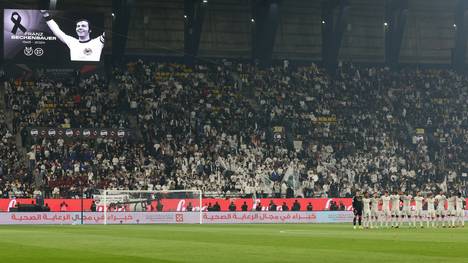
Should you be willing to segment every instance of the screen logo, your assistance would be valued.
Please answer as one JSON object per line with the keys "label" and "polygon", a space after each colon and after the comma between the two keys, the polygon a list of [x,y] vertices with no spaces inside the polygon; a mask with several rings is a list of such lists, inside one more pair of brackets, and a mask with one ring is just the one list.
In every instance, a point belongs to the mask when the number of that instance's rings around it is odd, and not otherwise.
{"label": "screen logo", "polygon": [[27,56],[31,56],[33,53],[33,48],[31,47],[25,47],[24,50],[24,54]]}
{"label": "screen logo", "polygon": [[42,48],[37,48],[34,50],[34,54],[37,56],[41,56],[45,53],[44,52]]}

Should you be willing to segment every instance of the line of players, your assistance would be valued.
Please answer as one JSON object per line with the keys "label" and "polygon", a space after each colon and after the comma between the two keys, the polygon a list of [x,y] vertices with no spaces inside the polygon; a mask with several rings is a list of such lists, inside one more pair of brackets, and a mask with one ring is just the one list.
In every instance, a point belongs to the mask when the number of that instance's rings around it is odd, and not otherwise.
{"label": "line of players", "polygon": [[[390,195],[388,191],[384,191],[384,195],[380,196],[376,192],[371,198],[368,192],[364,193],[364,198],[358,191],[353,199],[353,205],[354,217],[353,224],[355,229],[357,221],[360,227],[370,228],[387,227],[398,228],[407,222],[409,227],[416,227],[418,221],[420,228],[424,227],[424,221],[427,227],[447,227],[451,228],[460,227],[464,227],[464,214],[465,200],[460,193],[447,198],[443,191],[434,197],[431,192],[424,197],[418,191],[414,197],[407,193],[399,192],[394,192]],[[415,204],[414,211],[411,206],[413,200]],[[427,204],[427,209],[423,211],[423,207]],[[402,205],[400,211],[400,203]]]}

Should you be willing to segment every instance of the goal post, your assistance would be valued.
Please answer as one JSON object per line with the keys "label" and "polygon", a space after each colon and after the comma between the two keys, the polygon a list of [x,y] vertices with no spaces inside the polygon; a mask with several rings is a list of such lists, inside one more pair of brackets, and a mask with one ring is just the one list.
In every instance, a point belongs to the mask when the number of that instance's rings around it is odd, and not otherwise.
{"label": "goal post", "polygon": [[202,215],[203,211],[202,196],[202,190],[169,190],[165,191],[149,190],[113,190],[105,189],[100,191],[100,195],[95,195],[94,198],[98,212],[103,212],[104,224],[108,224],[109,215],[117,212],[121,214],[130,213],[181,213],[188,212],[197,213],[197,223],[202,224]]}

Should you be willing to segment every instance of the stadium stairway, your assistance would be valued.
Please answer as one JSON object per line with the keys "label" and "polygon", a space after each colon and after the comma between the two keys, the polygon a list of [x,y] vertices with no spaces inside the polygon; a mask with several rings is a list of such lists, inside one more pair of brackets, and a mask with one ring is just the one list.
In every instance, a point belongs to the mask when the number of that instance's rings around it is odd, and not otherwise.
{"label": "stadium stairway", "polygon": [[[5,102],[5,92],[7,83],[5,82],[3,87],[0,91],[0,115],[3,114],[5,119],[5,122],[9,130],[13,132],[13,126],[14,112],[8,109],[7,110],[7,106]],[[22,144],[21,135],[20,131],[16,131],[18,132],[14,133],[16,146],[20,156],[23,156],[22,162],[24,162],[24,165],[28,165],[28,161],[26,155],[27,151],[28,150],[24,148]]]}
{"label": "stadium stairway", "polygon": [[138,126],[137,117],[137,112],[131,111],[129,107],[128,102],[127,93],[122,90],[119,90],[118,86],[115,81],[116,80],[111,80],[109,84],[109,91],[113,94],[114,94],[118,97],[117,99],[119,102],[120,113],[122,113],[128,121],[129,129],[133,130],[134,135],[137,141],[141,141],[143,137],[140,130]]}
{"label": "stadium stairway", "polygon": [[137,118],[136,114],[130,114],[130,113],[128,114],[129,128],[132,129],[137,140],[137,141],[141,141],[143,137],[141,131],[138,126]]}
{"label": "stadium stairway", "polygon": [[[6,86],[6,82],[5,82],[4,86],[0,91],[0,114],[4,114],[5,122],[9,130],[9,131],[13,131],[13,126],[14,112],[12,111],[7,109],[7,106],[5,102],[5,91],[7,87]],[[17,144],[18,149],[22,149],[21,141],[21,137],[19,132],[18,132],[14,134],[15,138],[16,146]]]}
{"label": "stadium stairway", "polygon": [[7,84],[5,81],[4,86],[0,91],[0,112],[4,114],[5,114],[5,121],[7,125],[9,130],[13,130],[13,112],[7,110],[6,104],[5,101],[5,91],[7,88]]}
{"label": "stadium stairway", "polygon": [[0,108],[4,113],[6,108],[5,101],[5,97],[6,83],[5,83],[3,88],[0,91]]}

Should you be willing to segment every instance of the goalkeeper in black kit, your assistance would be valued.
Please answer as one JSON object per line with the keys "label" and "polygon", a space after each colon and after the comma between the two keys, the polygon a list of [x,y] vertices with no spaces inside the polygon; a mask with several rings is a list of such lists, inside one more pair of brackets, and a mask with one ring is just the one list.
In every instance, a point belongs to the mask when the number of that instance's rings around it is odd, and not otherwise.
{"label": "goalkeeper in black kit", "polygon": [[354,216],[353,223],[354,229],[356,229],[356,222],[357,220],[359,224],[359,228],[362,229],[362,222],[363,206],[363,202],[362,197],[359,191],[358,190],[353,198],[353,202],[352,203]]}

